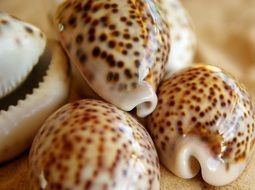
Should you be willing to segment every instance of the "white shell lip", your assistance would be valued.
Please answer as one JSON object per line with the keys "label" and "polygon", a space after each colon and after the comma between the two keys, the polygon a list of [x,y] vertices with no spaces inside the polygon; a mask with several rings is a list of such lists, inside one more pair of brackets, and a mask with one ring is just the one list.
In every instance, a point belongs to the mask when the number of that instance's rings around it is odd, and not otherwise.
{"label": "white shell lip", "polygon": [[[88,85],[90,85],[91,89],[93,85],[93,89],[99,96],[103,96],[105,100],[107,100],[121,109],[126,111],[130,111],[135,108],[137,109],[136,111],[138,116],[141,117],[145,117],[151,113],[156,108],[158,99],[155,91],[151,85],[147,82],[145,81],[141,81],[138,85],[136,89],[128,91],[123,93],[119,93],[119,92],[114,90],[112,91],[108,91],[110,90],[101,75],[99,73],[93,76],[95,77],[94,81],[101,81],[101,83],[96,82]],[[86,81],[86,79],[84,76],[84,80]]]}
{"label": "white shell lip", "polygon": [[[153,88],[146,82],[142,82],[142,84],[134,91],[130,93],[123,94],[123,97],[122,97],[121,96],[117,102],[117,99],[112,99],[113,103],[115,101],[116,105],[120,104],[119,105],[119,107],[124,110],[130,111],[136,107],[136,111],[138,116],[141,117],[145,117],[151,113],[152,113],[155,108],[156,108],[157,102],[157,96]],[[125,100],[126,101],[121,101],[122,98]]]}
{"label": "white shell lip", "polygon": [[11,16],[6,13],[0,11],[0,26],[1,30],[0,37],[0,58],[1,62],[0,67],[0,98],[4,97],[19,86],[26,78],[38,61],[40,56],[43,52],[45,48],[46,44],[46,38],[44,34],[40,30],[40,29],[28,23],[19,20]]}
{"label": "white shell lip", "polygon": [[203,180],[209,184],[216,186],[223,186],[228,184],[235,180],[238,176],[242,173],[246,166],[245,162],[241,162],[230,167],[229,170],[226,170],[224,161],[219,158],[213,158],[210,153],[207,145],[202,142],[195,137],[185,137],[180,139],[176,144],[175,150],[172,155],[166,158],[164,154],[160,150],[159,152],[160,158],[163,164],[173,172],[177,176],[185,179],[189,179],[195,177],[201,169],[201,173]]}
{"label": "white shell lip", "polygon": [[[153,111],[156,107],[158,99],[156,94],[155,91],[150,84],[145,81],[141,81],[140,83],[141,85],[134,91],[126,93],[115,93],[111,92],[106,94],[114,94],[114,96],[109,96],[107,97],[109,102],[115,102],[112,104],[114,104],[123,110],[130,111],[136,108],[137,116],[142,117],[144,117],[148,115],[153,112]],[[102,88],[104,93],[105,92],[109,89],[103,89],[106,84],[93,89],[90,86],[87,82],[85,78],[80,73],[79,68],[75,66],[77,65],[71,64],[73,75],[72,73],[73,78],[72,80],[80,91],[79,92],[81,95],[87,98],[97,99],[102,100],[102,99],[98,94],[97,89],[100,89],[100,93],[101,91]]]}
{"label": "white shell lip", "polygon": [[69,66],[67,58],[62,49],[58,43],[54,41],[50,41],[46,50],[45,56],[51,61],[48,68],[47,73],[44,77],[42,82],[40,82],[38,87],[34,89],[32,93],[26,95],[25,99],[19,100],[16,106],[13,105],[9,106],[8,110],[0,110],[0,163],[7,161],[13,158],[22,152],[29,147],[32,142],[34,136],[39,128],[48,116],[66,101],[68,95],[69,87]]}
{"label": "white shell lip", "polygon": [[173,73],[177,71],[192,65],[197,43],[196,35],[194,31],[192,22],[187,12],[179,0],[161,0],[161,2],[166,11],[167,19],[170,25],[170,33],[171,49],[169,58],[168,63],[167,73],[165,79],[169,78]]}

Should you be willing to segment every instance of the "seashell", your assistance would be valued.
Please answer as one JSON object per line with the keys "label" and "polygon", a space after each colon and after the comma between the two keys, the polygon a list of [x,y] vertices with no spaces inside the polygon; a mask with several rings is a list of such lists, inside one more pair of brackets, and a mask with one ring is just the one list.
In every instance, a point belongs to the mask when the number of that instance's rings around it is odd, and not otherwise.
{"label": "seashell", "polygon": [[254,145],[254,127],[255,123],[254,118],[254,105],[243,86],[238,83],[234,78],[219,68],[207,65],[198,65],[178,72],[160,85],[158,92],[159,102],[156,109],[148,118],[148,128],[151,134],[157,149],[161,162],[171,171],[178,176],[184,178],[192,178],[199,172],[200,168],[203,179],[209,184],[217,186],[226,185],[236,179],[244,170],[251,155]]}
{"label": "seashell", "polygon": [[168,61],[168,65],[167,74],[165,78],[169,77],[173,73],[184,68],[192,65],[195,52],[196,52],[197,41],[196,37],[191,20],[187,12],[179,0],[160,0],[162,6],[165,10],[167,21],[169,22],[170,30],[169,29],[170,36],[171,52]]}
{"label": "seashell", "polygon": [[[0,163],[11,159],[18,155],[31,145],[33,139],[37,131],[48,116],[64,103],[68,95],[70,74],[67,58],[62,49],[56,41],[49,41],[46,49],[40,60],[33,70],[31,74],[24,83],[24,84],[11,94],[0,100]],[[33,83],[37,81],[37,85]]]}
{"label": "seashell", "polygon": [[110,104],[102,101],[86,99],[67,104],[51,115],[40,129],[33,142],[29,157],[29,166],[32,179],[33,189],[84,189],[96,190],[101,189],[109,189],[113,190],[128,189],[136,190],[140,189],[159,190],[159,164],[155,147],[148,133],[143,126],[136,121],[132,116]]}
{"label": "seashell", "polygon": [[45,36],[40,30],[33,26],[1,12],[0,15],[0,39],[2,47],[0,54],[1,64],[0,63],[1,88],[0,109],[0,163],[10,160],[22,152],[31,145],[33,139],[38,129],[49,115],[65,102],[68,94],[70,69],[67,58],[59,44],[54,41],[48,41],[46,49],[44,50],[46,42]]}
{"label": "seashell", "polygon": [[109,2],[105,0],[101,1],[83,0],[73,0],[64,2],[57,10],[56,22],[59,28],[59,35],[62,43],[72,61],[77,67],[89,85],[99,96],[126,111],[136,108],[138,116],[143,117],[149,114],[155,109],[157,102],[157,98],[155,90],[165,73],[170,48],[169,39],[169,29],[164,17],[161,6],[157,1],[147,0],[130,1],[126,0],[121,1],[115,0]]}
{"label": "seashell", "polygon": [[30,73],[37,62],[40,56],[43,52],[45,48],[46,42],[46,38],[44,34],[36,27],[28,23],[23,22],[3,12],[0,12],[0,61],[1,59],[0,68],[0,99],[7,95],[12,91],[22,84],[26,78],[26,76]]}

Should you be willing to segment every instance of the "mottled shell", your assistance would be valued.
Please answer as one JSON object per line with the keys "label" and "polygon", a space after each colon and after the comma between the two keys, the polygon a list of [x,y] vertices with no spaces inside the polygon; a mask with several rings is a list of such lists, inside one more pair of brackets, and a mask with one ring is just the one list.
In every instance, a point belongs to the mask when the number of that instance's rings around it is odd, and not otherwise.
{"label": "mottled shell", "polygon": [[137,190],[142,189],[155,190],[159,190],[159,165],[155,148],[151,139],[144,127],[128,114],[109,104],[101,101],[87,99],[68,104],[57,111],[47,120],[40,130],[33,143],[29,158],[29,162],[33,185],[33,189],[73,189],[78,190],[82,189],[91,190],[96,190],[100,189],[107,190],[114,190],[127,189]]}
{"label": "mottled shell", "polygon": [[162,163],[175,174],[183,178],[191,178],[195,176],[201,167],[202,178],[208,183],[217,186],[227,184],[236,179],[244,169],[251,154],[254,143],[254,106],[249,96],[243,87],[227,73],[216,67],[205,65],[197,65],[177,73],[162,83],[158,90],[159,102],[156,109],[148,119],[148,128],[156,145]]}
{"label": "mottled shell", "polygon": [[194,32],[191,20],[187,12],[179,0],[160,0],[161,3],[166,13],[166,17],[170,27],[169,27],[171,50],[167,65],[168,65],[166,78],[175,72],[186,67],[191,66],[196,49],[197,43],[195,32]]}
{"label": "mottled shell", "polygon": [[112,103],[125,111],[129,111],[136,107],[138,116],[144,117],[149,114],[155,109],[157,102],[157,98],[155,90],[164,75],[169,54],[170,45],[169,34],[169,29],[161,10],[161,6],[157,1],[151,0],[139,0],[135,1],[127,0],[114,0],[110,1],[104,0],[100,1],[84,0],[75,0],[71,1],[67,1],[60,6],[57,12],[57,23],[59,28],[61,41],[72,60],[78,67],[80,71],[93,90],[106,100]]}
{"label": "mottled shell", "polygon": [[25,22],[19,20],[3,12],[0,12],[0,98],[5,96],[15,89],[25,80],[27,76],[31,71],[35,64],[37,63],[40,56],[43,52],[45,48],[46,42],[46,38],[44,34],[36,27],[32,25]]}

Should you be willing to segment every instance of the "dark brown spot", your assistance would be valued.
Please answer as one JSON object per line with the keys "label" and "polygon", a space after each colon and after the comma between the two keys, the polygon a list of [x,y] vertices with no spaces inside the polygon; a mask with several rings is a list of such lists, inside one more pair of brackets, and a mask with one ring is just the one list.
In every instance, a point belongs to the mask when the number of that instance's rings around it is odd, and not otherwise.
{"label": "dark brown spot", "polygon": [[88,38],[89,42],[94,42],[95,40],[95,36],[94,35],[90,35]]}
{"label": "dark brown spot", "polygon": [[138,37],[134,37],[133,40],[134,42],[138,42],[139,40],[139,38]]}
{"label": "dark brown spot", "polygon": [[101,34],[99,38],[102,42],[107,40],[107,35],[103,33],[104,34]]}
{"label": "dark brown spot", "polygon": [[105,10],[106,9],[109,9],[110,7],[110,3],[109,5],[108,3],[104,5]]}
{"label": "dark brown spot", "polygon": [[91,9],[92,1],[89,1],[84,5],[83,10],[85,11],[89,11],[90,7]]}
{"label": "dark brown spot", "polygon": [[91,188],[92,184],[93,184],[91,180],[87,180],[89,181],[86,181],[84,188],[84,189],[89,190]]}
{"label": "dark brown spot", "polygon": [[115,61],[113,55],[108,55],[106,59],[106,60],[110,66],[113,66],[111,67],[115,66]]}
{"label": "dark brown spot", "polygon": [[108,27],[112,30],[116,29],[116,26],[113,24],[112,24]]}
{"label": "dark brown spot", "polygon": [[140,61],[139,60],[135,60],[135,65],[138,69],[140,66]]}
{"label": "dark brown spot", "polygon": [[127,55],[128,53],[128,51],[126,50],[122,50],[122,52],[120,52],[124,55]]}
{"label": "dark brown spot", "polygon": [[128,21],[125,23],[129,26],[132,26],[133,25],[132,21]]}
{"label": "dark brown spot", "polygon": [[117,64],[118,67],[121,68],[124,66],[124,62],[122,61],[118,61]]}
{"label": "dark brown spot", "polygon": [[113,76],[113,81],[117,82],[119,79],[119,74],[117,73],[116,72]]}
{"label": "dark brown spot", "polygon": [[182,121],[177,121],[177,125],[179,126],[182,126]]}
{"label": "dark brown spot", "polygon": [[76,17],[72,15],[72,17],[71,15],[68,21],[68,24],[72,27],[76,27],[77,23],[77,21]]}
{"label": "dark brown spot", "polygon": [[164,128],[162,127],[159,128],[160,133],[164,133]]}
{"label": "dark brown spot", "polygon": [[124,72],[124,73],[127,79],[128,77],[128,79],[132,78],[132,74],[130,70],[129,69],[125,69]]}
{"label": "dark brown spot", "polygon": [[130,34],[125,33],[123,36],[125,39],[130,39]]}
{"label": "dark brown spot", "polygon": [[85,53],[82,49],[78,49],[76,52],[76,56],[80,62],[81,63],[85,63],[87,61],[87,57]]}
{"label": "dark brown spot", "polygon": [[126,17],[122,17],[119,19],[123,22],[126,22],[127,18]]}
{"label": "dark brown spot", "polygon": [[99,22],[96,18],[95,20],[93,20],[92,24],[94,27],[98,27],[96,26],[100,23]]}
{"label": "dark brown spot", "polygon": [[126,46],[129,50],[130,49],[133,47],[131,43],[127,43]]}
{"label": "dark brown spot", "polygon": [[32,34],[34,33],[32,32],[34,32],[32,28],[28,26],[25,26],[24,28],[27,33]]}
{"label": "dark brown spot", "polygon": [[112,13],[118,13],[118,9],[114,8],[116,9],[112,9]]}
{"label": "dark brown spot", "polygon": [[139,56],[141,54],[137,51],[135,51],[134,54],[135,56]]}
{"label": "dark brown spot", "polygon": [[112,40],[108,42],[108,46],[111,48],[114,48],[116,46],[116,42]]}
{"label": "dark brown spot", "polygon": [[83,35],[82,34],[79,34],[76,36],[76,40],[75,40],[77,44],[81,44],[83,41]]}
{"label": "dark brown spot", "polygon": [[107,75],[107,81],[111,82],[112,80],[113,82],[114,74],[111,72],[109,72]]}
{"label": "dark brown spot", "polygon": [[8,25],[10,23],[8,21],[3,19],[3,20],[0,21],[0,23],[4,25]]}
{"label": "dark brown spot", "polygon": [[104,51],[102,51],[101,55],[101,59],[102,57],[103,59],[107,57],[107,53]]}
{"label": "dark brown spot", "polygon": [[100,55],[101,51],[99,47],[96,47],[94,48],[92,53],[94,57],[98,57]]}
{"label": "dark brown spot", "polygon": [[112,32],[112,35],[117,37],[118,35],[119,37],[120,33],[119,31],[116,31]]}

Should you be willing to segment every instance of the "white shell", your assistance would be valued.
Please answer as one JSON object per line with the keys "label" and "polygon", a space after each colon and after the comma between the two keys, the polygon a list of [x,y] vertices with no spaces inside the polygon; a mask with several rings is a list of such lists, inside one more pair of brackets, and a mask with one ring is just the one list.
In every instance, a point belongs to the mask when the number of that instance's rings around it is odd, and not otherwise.
{"label": "white shell", "polygon": [[24,80],[30,72],[35,64],[37,63],[40,56],[43,52],[45,48],[46,42],[46,38],[44,34],[36,27],[32,25],[19,20],[5,13],[0,12],[0,66],[0,98],[5,96],[20,85]]}
{"label": "white shell", "polygon": [[66,99],[68,94],[69,84],[69,79],[68,72],[69,68],[67,59],[62,49],[56,42],[50,43],[50,48],[45,50],[50,51],[51,56],[51,62],[48,69],[43,81],[39,83],[39,87],[34,89],[33,90],[32,94],[28,94],[24,100],[19,100],[16,106],[10,106],[7,111],[3,110],[0,111],[0,162],[6,161],[16,156],[30,146],[35,134],[39,128],[48,116],[60,106],[64,103]]}
{"label": "white shell", "polygon": [[167,19],[170,25],[170,31],[171,49],[170,56],[168,62],[168,72],[165,78],[166,78],[174,72],[191,65],[192,64],[194,55],[196,50],[197,42],[196,36],[193,29],[192,23],[188,14],[179,0],[161,0],[162,6],[165,10],[167,17]]}

